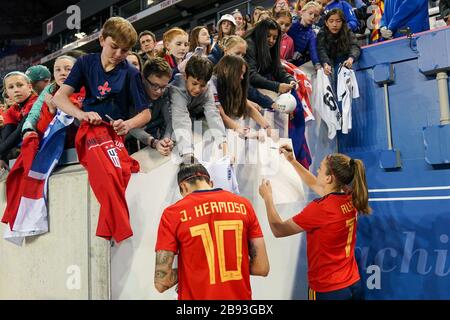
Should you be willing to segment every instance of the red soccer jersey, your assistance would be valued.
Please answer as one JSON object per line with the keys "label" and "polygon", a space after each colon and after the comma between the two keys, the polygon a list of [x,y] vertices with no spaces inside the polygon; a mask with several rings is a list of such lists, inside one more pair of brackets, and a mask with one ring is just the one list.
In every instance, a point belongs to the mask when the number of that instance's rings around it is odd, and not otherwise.
{"label": "red soccer jersey", "polygon": [[8,109],[5,113],[4,116],[4,125],[11,124],[15,124],[15,125],[19,124],[22,119],[28,114],[38,97],[36,94],[32,93],[22,106],[20,106],[16,103],[9,108]]}
{"label": "red soccer jersey", "polygon": [[86,168],[90,185],[100,205],[100,210],[96,234],[98,236],[109,240],[112,236],[118,244],[122,241],[133,235],[129,217],[129,212],[125,194],[132,173],[139,172],[139,163],[134,159],[130,157],[123,143],[123,137],[117,135],[112,126],[104,122],[99,125],[92,125],[84,121],[81,124],[76,136],[76,149],[80,163]]}
{"label": "red soccer jersey", "polygon": [[308,279],[310,288],[318,292],[326,292],[338,290],[352,285],[360,279],[358,268],[354,255],[354,249],[356,240],[357,210],[353,207],[351,195],[332,193],[310,203],[304,210],[293,218],[294,222],[307,232]]}
{"label": "red soccer jersey", "polygon": [[192,193],[166,209],[162,215],[159,227],[156,251],[163,250],[171,251],[178,254],[178,299],[183,300],[251,300],[251,294],[248,243],[250,239],[263,236],[260,226],[253,208],[248,200],[227,191],[219,189],[197,191]]}

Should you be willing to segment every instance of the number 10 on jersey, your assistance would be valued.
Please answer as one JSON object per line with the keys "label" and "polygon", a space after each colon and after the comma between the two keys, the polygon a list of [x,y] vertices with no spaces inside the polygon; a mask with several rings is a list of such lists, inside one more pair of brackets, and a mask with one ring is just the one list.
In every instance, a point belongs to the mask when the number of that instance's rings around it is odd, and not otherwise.
{"label": "number 10 on jersey", "polygon": [[[233,280],[241,280],[242,278],[241,266],[242,260],[242,242],[243,222],[240,220],[222,220],[214,222],[214,230],[216,238],[216,244],[217,248],[218,260],[221,282]],[[204,247],[209,269],[210,277],[210,284],[216,284],[215,269],[215,256],[216,252],[210,228],[208,223],[204,224],[198,225],[190,228],[191,236],[193,237],[200,236]],[[226,270],[224,231],[234,231],[236,243],[237,270]]]}

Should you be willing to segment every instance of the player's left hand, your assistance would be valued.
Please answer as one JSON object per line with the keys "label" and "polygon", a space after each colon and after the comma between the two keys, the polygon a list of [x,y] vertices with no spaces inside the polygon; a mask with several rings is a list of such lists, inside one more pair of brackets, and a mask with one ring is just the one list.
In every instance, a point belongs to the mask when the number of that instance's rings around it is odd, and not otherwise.
{"label": "player's left hand", "polygon": [[272,188],[269,180],[265,179],[263,179],[259,188],[259,193],[261,197],[265,200],[271,199],[272,197]]}
{"label": "player's left hand", "polygon": [[117,119],[119,120],[112,121],[111,124],[112,125],[114,130],[116,131],[117,135],[122,136],[128,134],[131,128],[127,121],[123,121],[122,119]]}

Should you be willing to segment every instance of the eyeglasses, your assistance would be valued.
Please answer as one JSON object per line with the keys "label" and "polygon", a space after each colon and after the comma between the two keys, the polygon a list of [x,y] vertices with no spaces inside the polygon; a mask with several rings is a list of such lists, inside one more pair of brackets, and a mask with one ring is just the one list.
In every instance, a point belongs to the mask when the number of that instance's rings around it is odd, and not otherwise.
{"label": "eyeglasses", "polygon": [[168,87],[168,85],[162,86],[160,86],[151,82],[146,78],[144,76],[145,81],[152,90],[164,92]]}

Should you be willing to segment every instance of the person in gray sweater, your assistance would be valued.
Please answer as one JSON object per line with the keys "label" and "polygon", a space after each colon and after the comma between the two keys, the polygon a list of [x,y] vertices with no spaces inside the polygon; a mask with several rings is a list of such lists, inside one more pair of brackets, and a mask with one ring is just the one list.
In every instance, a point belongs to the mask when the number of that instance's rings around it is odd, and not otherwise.
{"label": "person in gray sweater", "polygon": [[172,74],[172,70],[167,62],[161,58],[157,57],[148,59],[142,70],[144,87],[150,102],[152,116],[150,122],[143,128],[136,128],[131,130],[130,134],[143,143],[158,151],[161,155],[168,156],[173,148],[174,144],[171,138],[173,133],[171,117],[171,108],[168,87],[170,79]]}
{"label": "person in gray sweater", "polygon": [[211,78],[213,70],[213,65],[207,58],[193,55],[186,65],[185,74],[176,74],[169,90],[172,112],[172,123],[179,153],[182,157],[187,157],[193,154],[192,131],[192,122],[205,117],[211,134],[222,150],[225,155],[227,152],[226,133],[224,124],[217,107],[216,107],[213,93],[208,83]]}

